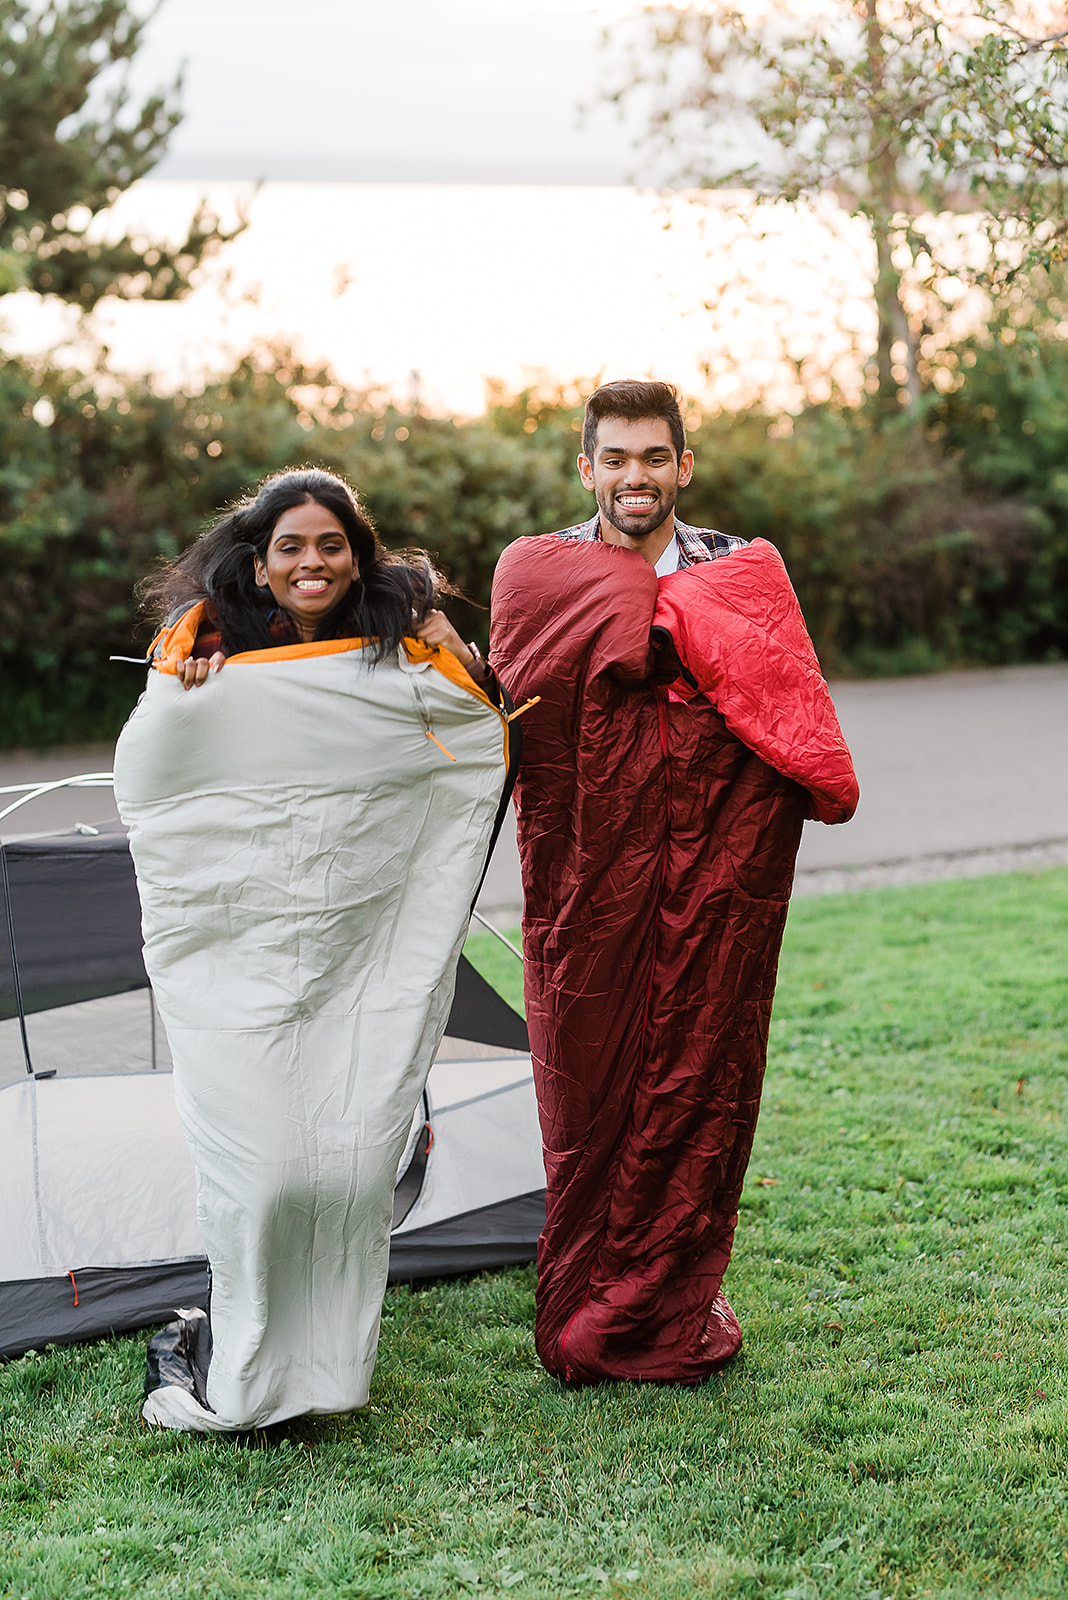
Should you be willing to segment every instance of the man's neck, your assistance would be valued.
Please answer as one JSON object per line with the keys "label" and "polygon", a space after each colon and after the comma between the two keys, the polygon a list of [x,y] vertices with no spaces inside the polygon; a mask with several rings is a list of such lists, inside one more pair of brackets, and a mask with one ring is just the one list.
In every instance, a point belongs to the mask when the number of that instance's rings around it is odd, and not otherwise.
{"label": "man's neck", "polygon": [[660,526],[641,538],[634,538],[617,530],[603,515],[599,515],[599,532],[603,542],[634,550],[655,568],[657,562],[675,536],[675,517],[673,512]]}

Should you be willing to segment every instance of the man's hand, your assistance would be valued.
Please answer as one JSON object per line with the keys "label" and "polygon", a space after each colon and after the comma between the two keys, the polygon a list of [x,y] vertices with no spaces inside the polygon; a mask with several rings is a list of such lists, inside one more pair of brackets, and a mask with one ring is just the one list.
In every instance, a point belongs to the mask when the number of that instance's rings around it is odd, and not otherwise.
{"label": "man's hand", "polygon": [[217,673],[224,665],[226,658],[222,651],[217,651],[209,658],[196,658],[190,657],[178,663],[175,674],[185,690],[203,684],[210,674]]}

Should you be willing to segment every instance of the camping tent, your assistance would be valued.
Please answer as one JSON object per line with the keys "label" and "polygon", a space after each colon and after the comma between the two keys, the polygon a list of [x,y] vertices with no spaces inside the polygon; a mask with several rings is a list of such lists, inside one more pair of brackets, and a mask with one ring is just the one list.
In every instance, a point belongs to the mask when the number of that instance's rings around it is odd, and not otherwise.
{"label": "camping tent", "polygon": [[[196,1221],[193,1171],[176,1115],[165,1036],[159,1026],[141,956],[140,909],[126,835],[116,826],[10,841],[0,846],[0,1211],[0,1356],[164,1321],[179,1304],[205,1304],[207,1269]],[[417,1279],[530,1260],[544,1219],[544,1175],[525,1024],[463,957],[445,1043],[433,1068],[399,1169],[390,1260],[391,1279]]]}

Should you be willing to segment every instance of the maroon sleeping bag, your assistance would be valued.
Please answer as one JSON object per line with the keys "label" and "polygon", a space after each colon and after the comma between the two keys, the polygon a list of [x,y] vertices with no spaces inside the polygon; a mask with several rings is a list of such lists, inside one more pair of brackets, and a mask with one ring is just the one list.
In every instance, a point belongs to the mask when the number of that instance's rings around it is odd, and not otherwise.
{"label": "maroon sleeping bag", "polygon": [[[661,580],[638,554],[615,546],[545,536],[516,541],[501,557],[494,582],[492,659],[516,701],[542,696],[524,719],[524,754],[515,796],[525,897],[524,936],[527,1010],[547,1172],[547,1220],[539,1248],[536,1339],[544,1366],[570,1381],[622,1378],[699,1382],[736,1354],[742,1335],[721,1291],[758,1112],[776,967],[804,816],[846,821],[857,803],[850,759],[781,560],[765,541]],[[651,681],[653,624],[670,632],[685,673],[668,689]]]}

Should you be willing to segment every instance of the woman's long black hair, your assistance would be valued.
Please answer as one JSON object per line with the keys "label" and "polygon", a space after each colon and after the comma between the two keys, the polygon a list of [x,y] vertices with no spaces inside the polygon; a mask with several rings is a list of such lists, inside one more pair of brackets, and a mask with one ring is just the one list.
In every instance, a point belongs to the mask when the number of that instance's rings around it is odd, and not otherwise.
{"label": "woman's long black hair", "polygon": [[334,515],[347,536],[359,572],[343,599],[318,625],[316,639],[363,637],[373,640],[371,659],[376,662],[390,654],[436,604],[441,595],[455,593],[424,551],[389,552],[380,544],[372,520],[355,493],[343,480],[328,472],[310,468],[283,472],[265,479],[255,496],[236,505],[154,578],[142,585],[142,604],[162,623],[203,599],[222,636],[226,655],[274,647],[279,641],[268,624],[278,607],[269,589],[256,585],[253,558],[264,560],[276,523],[286,511],[313,501]]}

